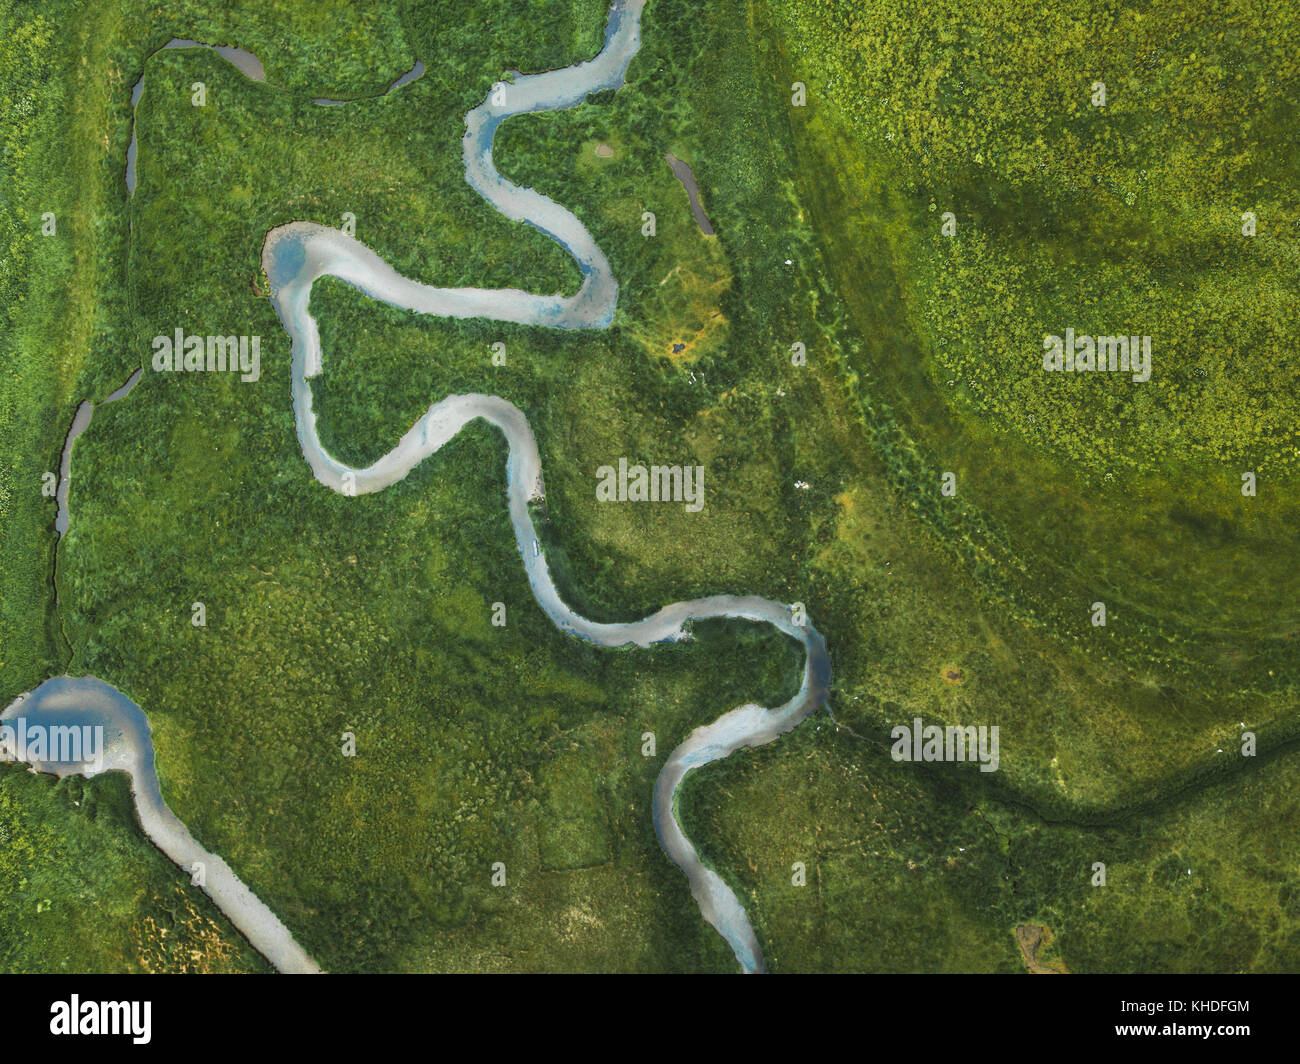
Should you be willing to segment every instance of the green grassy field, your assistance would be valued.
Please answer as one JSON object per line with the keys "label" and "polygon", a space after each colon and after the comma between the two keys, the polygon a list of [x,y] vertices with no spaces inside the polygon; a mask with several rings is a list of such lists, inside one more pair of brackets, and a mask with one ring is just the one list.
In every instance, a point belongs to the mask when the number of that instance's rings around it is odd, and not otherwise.
{"label": "green grassy field", "polygon": [[139,833],[126,778],[115,774],[89,782],[76,779],[60,782],[7,767],[0,771],[0,942],[0,972],[269,972],[265,961],[218,914],[201,890],[193,885]]}
{"label": "green grassy field", "polygon": [[[1294,127],[1275,100],[1292,77],[1286,38],[1256,39],[1245,7],[1215,36],[1196,15],[1181,32],[1120,5],[1041,16],[1053,56],[1003,47],[1007,8],[950,4],[919,21],[911,7],[651,1],[626,88],[570,111],[514,118],[497,133],[498,168],[574,210],[610,258],[621,292],[613,328],[591,335],[407,316],[327,280],[314,288],[326,369],[313,386],[326,448],[354,464],[382,455],[432,402],[451,392],[495,392],[522,408],[537,434],[547,486],[542,535],[565,600],[596,620],[632,619],[681,598],[728,591],[806,603],[835,665],[832,710],[776,743],[691,776],[680,797],[686,830],[745,901],[773,970],[1022,970],[1014,926],[1040,923],[1070,971],[1288,969],[1300,948],[1288,780],[1295,772],[1295,507],[1289,316]],[[9,17],[2,91],[35,116],[5,146],[5,288],[0,672],[9,698],[55,672],[93,673],[123,689],[150,715],[165,799],[331,970],[732,970],[734,962],[655,839],[649,808],[658,768],[689,730],[748,700],[776,706],[797,687],[800,662],[788,642],[744,624],[704,624],[691,644],[604,652],[558,634],[532,601],[505,512],[504,442],[479,424],[383,493],[350,500],[315,483],[298,448],[289,400],[289,344],[267,299],[258,260],[265,231],[295,218],[336,225],[351,211],[359,238],[405,274],[435,284],[574,291],[581,275],[547,238],[498,216],[463,182],[463,117],[506,69],[543,70],[593,55],[603,38],[604,0],[515,6],[495,1],[374,8],[188,5]],[[0,923],[0,957],[12,969],[112,968],[261,967],[235,933],[134,830],[121,781],[58,785],[5,768],[0,782],[0,903],[43,924]],[[100,409],[75,451],[71,530],[54,557],[53,503],[38,492],[79,399],[101,397],[149,358],[151,337],[175,330],[262,336],[262,380],[146,373],[128,400]],[[1152,382],[1041,380],[1041,337],[1072,324],[1080,331],[1152,332],[1158,339]],[[889,727],[919,714],[928,722],[1000,725],[1002,769],[897,764],[887,757]],[[706,465],[705,511],[597,504],[595,470],[618,459]],[[262,56],[269,84],[255,85],[207,50],[154,51],[171,35],[242,44]],[[129,202],[121,182],[131,83],[141,70],[139,186]],[[718,236],[702,236],[663,152],[690,162]],[[1116,70],[1079,71],[1064,59],[1100,33]],[[112,898],[95,928],[70,920],[88,889]],[[56,203],[65,239],[36,236],[44,201]],[[376,96],[418,57],[428,73],[390,96]],[[148,938],[164,910],[187,947]],[[1242,724],[1258,732],[1261,758],[1238,757]],[[1253,244],[1233,228],[1247,208],[1261,219]],[[1244,467],[1259,471],[1259,497],[1239,495]],[[1248,139],[1231,121],[1247,105],[1257,112]],[[1087,103],[1096,79],[1111,88],[1105,110]],[[789,107],[794,80],[808,83],[809,107]],[[40,59],[50,75],[34,89],[22,73]],[[1092,862],[1108,863],[1108,886],[1090,887]],[[1095,600],[1108,603],[1108,627],[1088,623]],[[957,472],[957,497],[939,494],[942,472]],[[1158,122],[1175,100],[1186,126]]]}

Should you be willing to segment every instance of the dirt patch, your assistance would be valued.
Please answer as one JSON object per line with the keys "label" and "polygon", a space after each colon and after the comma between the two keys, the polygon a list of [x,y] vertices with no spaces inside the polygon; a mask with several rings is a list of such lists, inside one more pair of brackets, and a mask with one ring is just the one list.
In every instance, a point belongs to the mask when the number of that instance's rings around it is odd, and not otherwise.
{"label": "dirt patch", "polygon": [[1015,937],[1028,971],[1033,974],[1069,974],[1064,962],[1058,959],[1044,963],[1039,960],[1039,953],[1053,942],[1054,937],[1050,929],[1043,925],[1021,924],[1014,928]]}

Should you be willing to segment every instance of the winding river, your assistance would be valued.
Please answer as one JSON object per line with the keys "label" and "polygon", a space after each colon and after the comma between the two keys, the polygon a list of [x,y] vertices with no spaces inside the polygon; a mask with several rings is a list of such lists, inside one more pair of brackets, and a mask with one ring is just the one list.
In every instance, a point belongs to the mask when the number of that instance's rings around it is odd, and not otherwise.
{"label": "winding river", "polygon": [[[431,405],[389,452],[366,468],[351,468],[327,453],[319,438],[310,382],[324,371],[319,331],[308,311],[311,287],[321,275],[342,279],[373,299],[417,313],[460,318],[480,318],[562,329],[602,329],[611,325],[619,289],[605,255],[575,214],[536,191],[511,184],[494,168],[492,148],[496,127],[513,115],[575,107],[591,93],[620,88],[640,44],[640,18],[645,0],[614,0],[601,53],[588,62],[536,75],[511,74],[505,86],[467,114],[463,150],[466,180],[502,215],[537,227],[565,248],[580,265],[584,282],[574,296],[538,295],[515,289],[436,288],[402,276],[374,252],[342,231],[307,222],[291,222],[267,233],[262,256],[272,302],[292,342],[291,390],[299,444],[317,481],[347,496],[378,492],[401,479],[474,420],[483,419],[500,430],[507,442],[507,497],[516,542],[533,594],[550,620],[565,633],[608,648],[688,639],[690,622],[720,617],[769,624],[804,645],[805,661],[801,688],[791,700],[774,710],[747,703],[694,730],[668,757],[655,785],[653,824],[666,853],[685,873],[704,919],[725,938],[744,972],[765,971],[760,945],[742,904],[723,878],[703,864],[676,817],[676,797],[686,774],[743,748],[765,745],[795,727],[827,702],[831,666],[822,636],[812,626],[796,624],[789,606],[756,596],[719,595],[674,603],[639,621],[599,624],[577,614],[560,599],[529,515],[529,502],[545,497],[537,439],[521,410],[499,397],[482,394],[451,395]],[[161,800],[147,721],[137,705],[99,679],[53,678],[9,707],[3,716],[34,715],[57,724],[88,714],[118,736],[105,766],[130,772],[142,827],[167,855],[187,869],[197,860],[208,868],[206,891],[240,931],[282,971],[319,971],[284,927],[217,856],[204,852]],[[65,774],[86,771],[86,765],[35,766]]]}
{"label": "winding river", "polygon": [[647,618],[627,623],[596,623],[577,614],[560,599],[529,515],[528,502],[545,497],[537,442],[521,410],[501,398],[484,394],[451,395],[432,405],[388,453],[366,468],[350,468],[327,453],[319,438],[309,381],[323,372],[320,333],[307,308],[314,280],[327,275],[349,283],[371,298],[415,312],[460,318],[475,317],[567,329],[605,328],[612,322],[619,290],[606,257],[577,217],[544,195],[509,183],[494,167],[491,144],[498,125],[513,115],[578,106],[589,93],[620,88],[640,44],[639,19],[645,0],[616,0],[611,9],[604,46],[595,60],[537,75],[519,75],[504,84],[504,102],[488,99],[467,114],[463,149],[466,179],[500,214],[534,225],[568,250],[582,270],[583,282],[575,296],[542,296],[513,289],[435,288],[401,276],[371,250],[342,231],[298,221],[270,231],[264,245],[263,264],[271,286],[271,298],[292,341],[292,391],[299,443],[318,481],[349,496],[380,491],[397,481],[454,437],[470,421],[481,418],[499,429],[508,443],[508,503],[517,547],[537,602],[560,630],[606,647],[686,639],[688,622],[714,618],[732,618],[770,624],[805,646],[805,667],[801,689],[786,705],[770,710],[753,704],[740,707],[694,732],[672,752],[656,783],[653,820],[662,845],[687,876],[704,918],[724,936],[745,972],[764,971],[761,950],[743,906],[723,879],[704,865],[676,819],[676,791],[688,771],[727,757],[737,749],[765,744],[786,733],[826,702],[831,670],[823,638],[812,626],[794,624],[789,606],[754,596],[717,595],[668,605]]}

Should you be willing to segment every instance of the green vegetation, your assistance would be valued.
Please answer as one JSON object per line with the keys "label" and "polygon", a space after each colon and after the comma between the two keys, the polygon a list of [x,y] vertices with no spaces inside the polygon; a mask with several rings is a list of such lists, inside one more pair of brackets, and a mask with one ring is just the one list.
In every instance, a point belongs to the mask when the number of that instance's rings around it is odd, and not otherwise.
{"label": "green vegetation", "polygon": [[[235,41],[296,59],[328,52],[337,57],[333,71],[309,75],[317,92],[338,96],[379,91],[413,62],[410,52],[384,53],[402,41],[395,15],[342,17],[345,5],[316,5],[307,19],[290,4],[157,6],[129,3],[95,7],[55,1],[40,5],[0,3],[0,106],[7,118],[0,161],[0,508],[0,677],[3,702],[68,667],[71,652],[54,607],[55,501],[41,492],[44,473],[57,470],[60,450],[79,400],[107,395],[140,362],[128,339],[133,295],[128,273],[128,215],[122,168],[131,126],[130,87],[148,55],[174,34]],[[194,966],[193,958],[175,948],[199,935],[207,961],[220,968],[224,956],[247,959],[247,947],[199,893],[185,887],[185,879],[167,865],[143,840],[117,838],[131,818],[103,819],[73,836],[57,803],[42,805],[32,783],[15,768],[3,772],[20,823],[43,841],[36,854],[0,851],[6,871],[28,883],[7,899],[0,953],[14,970],[101,969],[155,970]],[[113,915],[84,926],[66,914],[81,908],[91,884]],[[298,27],[292,43],[278,39],[277,21]],[[89,856],[96,833],[107,848],[102,860]],[[266,67],[271,78],[293,78],[270,58]],[[41,235],[46,212],[54,213],[54,233]],[[113,785],[98,780],[91,791]]]}
{"label": "green vegetation", "polygon": [[[789,4],[771,16],[791,48],[774,62],[783,79],[808,79],[812,105],[793,119],[803,186],[831,273],[856,329],[838,332],[834,352],[896,486],[1005,608],[1069,641],[1097,640],[1086,624],[1089,603],[1106,600],[1122,629],[1096,647],[1112,666],[1182,692],[1195,684],[1214,702],[1266,699],[1279,709],[1295,701],[1284,681],[1295,655],[1296,572],[1285,549],[1297,520],[1289,366],[1294,327],[1284,307],[1296,281],[1287,268],[1297,162],[1285,88],[1298,76],[1289,52],[1246,5],[1227,14],[1211,4],[1160,13],[1116,3],[1016,14],[1014,41],[1006,42],[1006,10],[953,3],[916,15],[901,3],[854,22],[846,4]],[[1043,336],[1077,332],[1152,334],[1154,374],[1146,385],[1113,375],[1044,374]],[[944,500],[934,488],[943,469],[958,473],[959,497]],[[1264,486],[1257,499],[1242,498],[1241,472],[1255,470]],[[1256,238],[1241,236],[1242,210],[1264,219]],[[1108,83],[1107,106],[1090,106],[1092,80]],[[943,211],[956,215],[957,236],[940,235]],[[1111,42],[1100,52],[1073,43],[1085,38]],[[1197,72],[1221,68],[1232,75],[1211,81]],[[912,62],[934,76],[911,78]],[[1250,113],[1249,128],[1227,116]]]}
{"label": "green vegetation", "polygon": [[[796,70],[809,72],[815,99],[829,103],[862,150],[896,170],[913,202],[957,215],[957,238],[943,239],[935,216],[914,239],[907,299],[926,339],[931,375],[940,386],[955,378],[952,405],[1093,471],[1174,471],[1222,461],[1279,477],[1296,473],[1300,433],[1287,361],[1300,335],[1290,310],[1300,290],[1292,232],[1300,217],[1295,196],[1300,168],[1293,99],[1300,87],[1294,25],[1268,31],[1265,8],[1253,1],[1163,7],[1073,2],[1027,11],[961,0],[935,5],[888,3],[864,16],[858,4],[808,1],[784,6]],[[1068,326],[1083,334],[1146,333],[1155,337],[1155,375],[1148,389],[1110,375],[1048,377],[1040,372],[1043,336]],[[1244,211],[1257,215],[1258,236],[1242,236]]]}
{"label": "green vegetation", "polygon": [[[564,639],[533,605],[505,516],[503,443],[477,426],[388,492],[352,501],[320,488],[301,461],[288,402],[288,344],[266,300],[257,264],[264,231],[297,216],[331,223],[352,210],[361,236],[403,271],[441,283],[576,288],[578,272],[547,239],[498,217],[465,187],[458,151],[464,116],[506,66],[544,67],[521,52],[519,26],[498,41],[478,35],[459,52],[479,74],[455,85],[434,71],[390,97],[340,108],[320,108],[246,81],[211,53],[164,51],[149,61],[139,115],[140,183],[131,206],[132,350],[146,360],[151,336],[175,327],[262,335],[262,381],[146,376],[128,401],[101,409],[77,453],[73,528],[62,547],[59,577],[76,670],[107,677],[149,709],[166,799],[197,836],[230,862],[328,968],[729,968],[726,946],[700,920],[680,872],[659,852],[649,814],[654,777],[671,747],[692,727],[741,702],[789,697],[800,665],[783,638],[741,625],[702,626],[693,645],[607,653]],[[327,445],[358,461],[380,454],[432,400],[450,391],[497,390],[534,416],[550,475],[588,496],[598,455],[550,458],[557,434],[593,440],[613,426],[589,400],[628,364],[664,395],[665,419],[698,417],[679,380],[647,370],[644,342],[628,335],[574,336],[472,323],[413,320],[368,304],[347,287],[323,282],[314,297],[326,347],[326,372],[315,387]],[[641,248],[640,205],[649,193],[666,204],[655,258],[619,280],[649,288],[683,260],[702,273],[719,269],[648,129],[620,136],[637,154],[609,159],[624,201],[590,222],[610,248]],[[749,589],[760,565],[761,527],[724,581],[708,571],[708,541],[683,579],[666,556],[641,569],[639,542],[621,527],[627,550],[592,574],[575,564],[565,592],[622,617],[713,588]],[[747,500],[723,456],[750,463],[743,439],[712,439],[714,498]],[[656,455],[659,425],[641,422],[635,380],[626,382],[629,437],[610,444]],[[549,399],[572,388],[574,409],[588,396],[581,424],[567,427]],[[593,107],[595,123],[615,133],[627,94]],[[545,514],[563,544],[570,492],[561,488]],[[732,531],[724,515],[706,522],[714,552],[729,554]],[[691,530],[682,513],[660,514],[665,545]],[[254,152],[244,147],[287,127],[285,150]],[[219,244],[177,232],[176,217],[191,218],[195,233],[224,232]],[[190,602],[207,603],[207,630],[188,625]],[[508,173],[524,150],[503,140],[498,156]],[[192,80],[208,84],[207,109],[189,105]],[[509,888],[491,887],[490,865],[505,861]],[[490,366],[490,343],[507,343],[507,367]],[[492,602],[507,603],[507,628],[489,625]],[[340,755],[343,731],[357,734],[357,758]],[[641,757],[643,732],[657,733],[658,755]],[[636,168],[641,158],[655,160],[648,192]],[[633,572],[632,607],[620,563]]]}
{"label": "green vegetation", "polygon": [[[1295,755],[1265,760],[1228,781],[1093,824],[1044,821],[994,788],[972,766],[902,766],[891,761],[885,744],[869,743],[822,721],[781,740],[789,749],[771,748],[735,757],[712,771],[709,785],[690,789],[686,812],[708,860],[729,872],[756,923],[771,971],[1024,971],[1012,930],[1023,921],[1045,925],[1055,934],[1057,954],[1071,972],[1230,972],[1291,970],[1300,947],[1300,884],[1290,855],[1299,842],[1296,787],[1300,764]],[[791,886],[791,865],[797,860],[807,864],[807,887]],[[1106,886],[1092,886],[1094,862],[1106,864]]]}
{"label": "green vegetation", "polygon": [[[107,93],[80,69],[83,41],[58,30],[60,12],[36,13],[7,2],[0,6],[0,105],[7,117],[0,163],[0,391],[0,440],[5,441],[0,473],[0,671],[5,690],[16,693],[33,686],[51,670],[61,651],[49,606],[52,588],[54,500],[41,495],[43,473],[58,469],[58,455],[76,404],[75,390],[92,332],[101,240],[94,225],[100,196],[95,177],[102,156],[93,139],[96,113]],[[53,214],[56,236],[40,236],[47,212]],[[103,53],[93,48],[92,54],[102,64]]]}
{"label": "green vegetation", "polygon": [[[383,454],[431,403],[452,392],[494,392],[521,407],[537,433],[548,490],[540,527],[563,596],[588,617],[627,620],[684,597],[730,591],[806,602],[833,655],[835,715],[689,778],[680,798],[686,830],[746,902],[773,970],[1021,970],[1014,926],[1044,924],[1070,970],[1286,969],[1298,961],[1292,828],[1295,630],[1293,403],[1285,387],[1294,132],[1275,101],[1290,82],[1285,31],[1257,41],[1240,13],[1209,32],[1195,11],[1175,28],[1117,6],[1032,16],[1056,36],[1005,35],[1008,7],[730,3],[651,0],[627,87],[571,111],[511,119],[496,138],[499,169],[575,210],[609,257],[621,287],[613,328],[582,334],[407,316],[327,280],[313,290],[326,364],[313,389],[326,447],[352,463]],[[1,102],[36,116],[5,135],[1,462],[0,670],[8,697],[63,669],[113,682],[149,713],[165,799],[331,970],[718,970],[734,963],[658,845],[649,814],[655,775],[689,730],[748,700],[775,706],[797,686],[800,663],[788,640],[746,624],[701,624],[693,643],[605,652],[558,634],[533,603],[506,518],[503,441],[478,424],[384,493],[349,500],[317,485],[299,453],[289,398],[289,350],[258,269],[263,234],[285,221],[357,219],[357,236],[403,273],[435,284],[574,291],[580,273],[555,244],[495,214],[462,179],[463,116],[507,69],[546,70],[596,53],[605,2],[407,3],[369,13],[283,3],[119,7],[94,15],[56,6],[5,34]],[[0,885],[27,877],[12,905],[65,913],[92,883],[116,918],[90,930],[65,921],[18,940],[0,918],[0,956],[13,969],[183,967],[131,935],[168,909],[194,939],[225,925],[133,830],[121,781],[58,785],[11,770],[0,774]],[[75,453],[71,531],[59,548],[55,610],[51,503],[38,495],[78,400],[103,395],[148,359],[150,338],[177,329],[262,336],[262,380],[146,373],[128,400],[99,409]],[[1042,380],[1041,337],[1066,328],[1156,335],[1152,382]],[[1002,771],[892,763],[888,728],[910,718],[1001,725]],[[707,467],[705,511],[597,504],[594,472],[618,457]],[[208,50],[155,51],[171,35],[242,44],[262,56],[269,83],[253,84]],[[141,71],[139,186],[129,202],[121,183],[130,84]],[[701,235],[663,152],[690,162],[718,236]],[[213,963],[250,967],[247,948],[227,930],[199,951]],[[1088,33],[1107,41],[1105,70],[1071,69]],[[428,73],[389,97],[376,95],[419,57]],[[1238,758],[1241,721],[1260,733],[1259,765]],[[48,198],[68,239],[35,236]],[[1260,497],[1240,497],[1242,463],[1260,472]],[[808,82],[810,107],[789,108],[791,81]],[[1253,244],[1237,234],[1244,209],[1261,219]],[[1098,78],[1111,90],[1104,112],[1086,99]],[[1110,868],[1105,891],[1087,885],[1095,860]],[[938,494],[943,470],[958,473],[958,498]],[[1094,600],[1108,602],[1107,628],[1087,623]],[[809,887],[790,886],[791,862],[808,864]],[[207,628],[189,625],[192,602],[207,604]],[[956,238],[937,234],[946,210],[958,215]],[[207,84],[207,107],[190,106],[191,82]],[[1229,117],[1254,108],[1249,135]]]}
{"label": "green vegetation", "polygon": [[33,776],[15,765],[0,767],[0,971],[8,973],[43,972],[267,971],[267,964],[226,922],[199,888],[191,886],[136,828],[128,781],[116,773],[90,781]]}

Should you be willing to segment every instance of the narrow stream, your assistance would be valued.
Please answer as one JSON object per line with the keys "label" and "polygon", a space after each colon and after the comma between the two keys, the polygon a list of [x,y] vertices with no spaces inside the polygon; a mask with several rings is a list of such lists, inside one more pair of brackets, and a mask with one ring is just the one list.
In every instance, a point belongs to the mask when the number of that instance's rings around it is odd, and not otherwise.
{"label": "narrow stream", "polygon": [[[56,498],[57,503],[56,530],[60,538],[67,532],[69,525],[68,499],[71,479],[71,461],[73,445],[89,426],[95,404],[87,400],[79,405],[66,437],[61,456]],[[114,402],[126,396],[138,383],[142,375],[142,367],[134,371],[126,382],[107,396],[101,403]]]}
{"label": "narrow stream", "polygon": [[[268,84],[261,61],[254,53],[235,46],[207,44],[199,41],[181,38],[172,38],[158,50],[182,48],[208,48],[230,62],[252,81]],[[143,72],[133,86],[130,101],[132,112],[131,136],[126,157],[125,183],[129,195],[133,195],[137,182],[138,139],[136,131],[135,112],[143,93],[144,77]],[[422,61],[416,60],[412,68],[391,83],[381,95],[386,95],[420,78],[426,70]],[[321,106],[336,106],[355,101],[338,99],[317,98],[312,101]]]}

